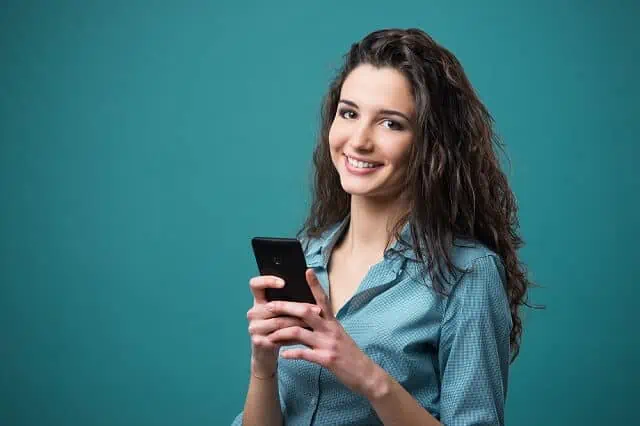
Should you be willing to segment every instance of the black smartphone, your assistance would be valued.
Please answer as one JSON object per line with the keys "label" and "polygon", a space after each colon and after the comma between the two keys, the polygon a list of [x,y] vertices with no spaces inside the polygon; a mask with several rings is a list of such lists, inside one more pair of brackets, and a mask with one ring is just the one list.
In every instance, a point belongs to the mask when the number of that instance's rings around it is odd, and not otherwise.
{"label": "black smartphone", "polygon": [[285,282],[285,286],[281,288],[269,288],[265,290],[267,301],[280,300],[316,304],[315,299],[307,282],[305,273],[307,268],[305,257],[300,241],[293,238],[278,238],[254,237],[251,242],[260,275],[272,275],[282,278]]}

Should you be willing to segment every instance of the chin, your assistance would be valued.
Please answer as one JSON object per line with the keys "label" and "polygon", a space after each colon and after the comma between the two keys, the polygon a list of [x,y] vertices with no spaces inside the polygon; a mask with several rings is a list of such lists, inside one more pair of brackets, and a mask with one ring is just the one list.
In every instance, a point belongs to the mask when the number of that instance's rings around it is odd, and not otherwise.
{"label": "chin", "polygon": [[397,188],[392,188],[385,185],[364,185],[360,182],[346,181],[341,179],[341,186],[344,191],[352,196],[381,199],[396,198],[402,191]]}
{"label": "chin", "polygon": [[347,188],[343,188],[343,190],[347,193],[352,196],[363,197],[371,196],[371,194],[369,191],[355,190],[351,190]]}
{"label": "chin", "polygon": [[343,184],[342,189],[347,193],[353,196],[374,196],[376,192],[375,188],[365,187],[361,185],[347,184]]}

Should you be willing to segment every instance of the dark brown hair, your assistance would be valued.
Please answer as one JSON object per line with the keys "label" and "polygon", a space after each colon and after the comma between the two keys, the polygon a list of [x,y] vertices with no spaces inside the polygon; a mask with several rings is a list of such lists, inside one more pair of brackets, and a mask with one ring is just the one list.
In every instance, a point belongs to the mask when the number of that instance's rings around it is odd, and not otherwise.
{"label": "dark brown hair", "polygon": [[436,291],[442,293],[447,279],[438,266],[442,263],[451,274],[460,270],[452,263],[450,252],[456,238],[479,241],[498,254],[505,265],[507,289],[513,325],[510,340],[513,362],[519,353],[522,330],[519,306],[527,304],[527,290],[532,284],[527,277],[525,268],[516,252],[524,244],[517,231],[518,225],[516,200],[500,167],[496,149],[504,149],[493,128],[493,118],[478,97],[456,57],[420,29],[386,29],[373,32],[352,45],[323,100],[319,135],[313,158],[314,164],[313,200],[309,214],[299,234],[309,238],[318,237],[328,228],[346,217],[350,210],[350,195],[344,191],[330,155],[328,137],[336,112],[343,82],[356,67],[362,64],[395,68],[411,82],[416,110],[416,143],[412,144],[405,185],[410,209],[392,229],[396,239],[400,239],[400,229],[409,220],[413,236],[410,244],[420,261],[424,263]]}

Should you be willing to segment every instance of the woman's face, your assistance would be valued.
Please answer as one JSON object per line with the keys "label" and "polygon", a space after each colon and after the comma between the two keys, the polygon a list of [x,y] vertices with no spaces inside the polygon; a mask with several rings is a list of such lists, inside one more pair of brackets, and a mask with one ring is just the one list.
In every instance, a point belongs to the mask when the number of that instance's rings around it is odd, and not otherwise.
{"label": "woman's face", "polygon": [[368,64],[363,64],[354,69],[344,81],[336,114],[329,133],[329,144],[333,163],[339,174],[343,189],[353,196],[380,197],[397,197],[402,191],[402,185],[408,162],[409,152],[414,139],[415,107],[410,83],[399,71],[387,67],[378,69]]}

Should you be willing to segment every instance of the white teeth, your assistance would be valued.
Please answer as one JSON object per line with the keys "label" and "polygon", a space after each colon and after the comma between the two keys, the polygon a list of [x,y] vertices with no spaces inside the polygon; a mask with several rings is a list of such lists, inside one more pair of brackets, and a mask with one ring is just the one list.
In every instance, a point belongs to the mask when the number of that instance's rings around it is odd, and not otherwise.
{"label": "white teeth", "polygon": [[353,167],[360,168],[372,168],[377,167],[377,165],[370,163],[365,162],[352,159],[352,158],[347,156],[347,158],[349,162]]}

